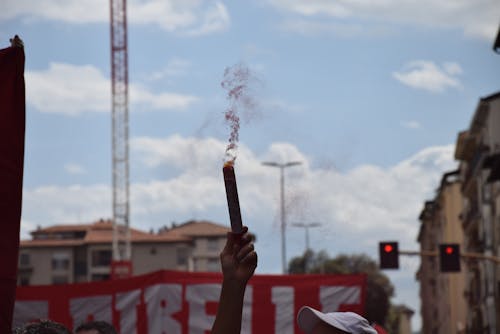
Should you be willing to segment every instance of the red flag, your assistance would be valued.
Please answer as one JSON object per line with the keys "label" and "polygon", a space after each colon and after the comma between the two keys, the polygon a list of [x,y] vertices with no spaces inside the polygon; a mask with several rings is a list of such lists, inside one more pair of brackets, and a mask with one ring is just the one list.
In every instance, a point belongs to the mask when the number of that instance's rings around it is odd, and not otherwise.
{"label": "red flag", "polygon": [[20,223],[21,215],[24,152],[25,130],[25,94],[24,71],[25,57],[23,47],[10,47],[0,50],[0,210],[1,214],[0,253],[0,333],[10,333],[16,289]]}

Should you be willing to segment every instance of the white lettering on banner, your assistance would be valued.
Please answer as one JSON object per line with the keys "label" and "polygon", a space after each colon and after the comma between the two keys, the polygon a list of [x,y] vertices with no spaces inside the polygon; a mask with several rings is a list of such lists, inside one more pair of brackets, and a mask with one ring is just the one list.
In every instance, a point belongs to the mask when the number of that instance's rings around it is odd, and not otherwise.
{"label": "white lettering on banner", "polygon": [[137,307],[140,303],[140,298],[141,290],[134,290],[128,292],[116,294],[115,306],[118,311],[120,311],[120,333],[135,334],[137,333],[136,322],[137,324]]}
{"label": "white lettering on banner", "polygon": [[182,285],[178,284],[160,284],[149,287],[145,291],[144,296],[145,302],[147,305],[148,329],[148,333],[160,334],[164,333],[175,334],[182,334],[182,326],[178,321],[172,318],[172,314],[176,313],[182,309]]}
{"label": "white lettering on banner", "polygon": [[361,301],[361,290],[359,286],[320,286],[320,302],[322,306],[322,312],[334,312],[339,310],[340,305],[353,304],[359,304]]}
{"label": "white lettering on banner", "polygon": [[252,332],[252,318],[253,296],[253,290],[252,286],[247,286],[245,291],[243,308],[242,319],[241,333],[246,334],[251,334]]}
{"label": "white lettering on banner", "polygon": [[14,305],[14,309],[12,327],[14,328],[22,325],[36,319],[44,319],[48,318],[48,301],[16,301]]}
{"label": "white lettering on banner", "polygon": [[108,295],[102,295],[104,296],[99,296],[76,298],[70,300],[70,311],[74,326],[77,326],[91,318],[95,320],[105,321],[111,323],[112,321],[112,296]]}
{"label": "white lettering on banner", "polygon": [[275,325],[275,329],[274,333],[277,334],[281,333],[286,334],[294,334],[294,288],[287,286],[277,286],[272,288],[272,302],[275,306],[276,312]]}
{"label": "white lettering on banner", "polygon": [[[49,287],[39,290],[28,287],[19,287],[19,295],[14,308],[13,325],[20,325],[32,320],[50,317],[67,325],[75,327],[90,319],[110,322],[114,321],[122,334],[204,334],[209,332],[215,319],[215,307],[219,300],[221,289],[220,283],[211,278],[198,277],[189,273],[179,274],[180,280],[173,273],[171,277],[154,274],[136,282],[116,281],[116,285],[106,286],[99,283],[91,283],[87,286]],[[317,280],[311,279],[306,285],[294,276],[276,278],[255,276],[252,285],[247,286],[244,298],[241,334],[250,334],[257,332],[279,334],[293,334],[295,329],[295,312],[303,300],[314,301],[324,312],[337,311],[344,305],[360,311],[364,306],[362,295],[366,278],[360,275],[344,276],[341,280],[333,274],[330,281],[321,277]],[[346,282],[346,278],[350,280],[348,285],[336,285],[341,282]],[[315,296],[309,295],[312,290],[314,286]],[[254,304],[257,296],[260,304]]]}
{"label": "white lettering on banner", "polygon": [[218,302],[220,296],[221,288],[221,284],[198,284],[196,285],[188,285],[186,288],[186,299],[189,304],[189,334],[203,334],[207,331],[210,331],[213,323],[215,319],[215,315],[207,315],[205,306],[207,302]]}

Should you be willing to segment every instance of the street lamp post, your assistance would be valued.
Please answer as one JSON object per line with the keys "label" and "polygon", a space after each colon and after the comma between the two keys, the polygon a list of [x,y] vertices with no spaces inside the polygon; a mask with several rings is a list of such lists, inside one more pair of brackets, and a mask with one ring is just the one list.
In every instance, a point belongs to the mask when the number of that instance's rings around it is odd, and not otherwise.
{"label": "street lamp post", "polygon": [[281,206],[280,210],[281,226],[281,237],[282,259],[282,269],[283,273],[287,272],[286,265],[287,267],[286,260],[286,243],[285,232],[286,226],[284,194],[284,168],[290,167],[302,164],[302,162],[296,161],[284,163],[270,162],[262,162],[262,165],[271,167],[275,167],[280,169],[280,194],[281,200],[280,198]]}
{"label": "street lamp post", "polygon": [[322,224],[315,222],[312,223],[293,223],[292,226],[304,228],[305,230],[305,243],[306,251],[308,251],[310,249],[309,244],[310,246],[309,239],[309,228],[318,227]]}
{"label": "street lamp post", "polygon": [[322,224],[315,222],[312,223],[296,223],[292,224],[292,226],[304,228],[305,230],[305,246],[306,248],[304,253],[305,267],[305,272],[308,273],[309,269],[309,262],[310,255],[308,251],[310,250],[309,235],[309,228],[318,227]]}

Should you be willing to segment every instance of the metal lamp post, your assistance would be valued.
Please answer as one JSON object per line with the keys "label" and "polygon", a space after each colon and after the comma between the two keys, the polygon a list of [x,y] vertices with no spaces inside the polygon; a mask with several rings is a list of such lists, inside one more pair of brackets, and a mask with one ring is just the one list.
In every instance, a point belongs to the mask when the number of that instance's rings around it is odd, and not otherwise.
{"label": "metal lamp post", "polygon": [[271,167],[275,167],[280,169],[280,194],[281,200],[280,198],[281,206],[280,212],[281,224],[281,237],[282,259],[282,269],[283,273],[287,273],[286,252],[286,243],[285,232],[286,228],[285,213],[284,190],[284,169],[288,167],[296,166],[302,164],[302,162],[296,161],[283,163],[271,162],[262,162],[262,165]]}
{"label": "metal lamp post", "polygon": [[321,224],[317,222],[313,222],[311,223],[293,223],[292,226],[297,227],[304,228],[305,230],[305,250],[304,254],[305,258],[305,272],[307,273],[309,269],[309,256],[308,251],[310,250],[309,235],[309,228],[317,227],[321,226]]}
{"label": "metal lamp post", "polygon": [[321,224],[317,222],[312,222],[314,223],[293,223],[292,226],[304,228],[305,230],[305,243],[306,251],[310,249],[309,244],[310,246],[309,239],[309,228],[317,227],[321,226]]}

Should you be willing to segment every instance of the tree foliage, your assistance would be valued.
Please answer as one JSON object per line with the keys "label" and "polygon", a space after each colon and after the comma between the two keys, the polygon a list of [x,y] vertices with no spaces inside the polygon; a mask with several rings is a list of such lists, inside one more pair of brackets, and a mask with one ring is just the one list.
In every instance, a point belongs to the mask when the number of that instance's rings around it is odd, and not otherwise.
{"label": "tree foliage", "polygon": [[390,306],[390,299],[394,293],[394,287],[387,276],[380,271],[376,262],[368,256],[364,254],[358,254],[348,255],[342,254],[332,259],[324,250],[316,253],[311,250],[307,250],[302,256],[296,257],[290,260],[289,265],[289,273],[294,274],[313,273],[336,274],[346,274],[363,273],[367,274],[366,305],[366,318],[371,322],[375,322],[382,325],[385,325]]}

